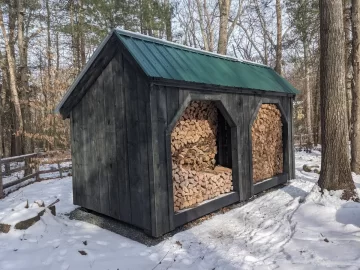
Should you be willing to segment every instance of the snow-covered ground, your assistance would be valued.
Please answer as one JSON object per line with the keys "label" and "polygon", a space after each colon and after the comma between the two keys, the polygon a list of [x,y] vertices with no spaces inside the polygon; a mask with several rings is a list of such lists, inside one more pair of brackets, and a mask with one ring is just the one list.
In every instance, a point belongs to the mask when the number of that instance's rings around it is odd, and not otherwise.
{"label": "snow-covered ground", "polygon": [[[54,217],[47,213],[34,225],[25,231],[12,230],[7,234],[0,234],[0,269],[114,269],[208,269],[360,269],[360,204],[339,200],[339,193],[321,195],[315,185],[318,174],[305,172],[301,169],[304,164],[311,165],[320,165],[320,157],[318,151],[310,154],[296,153],[296,173],[297,179],[290,181],[289,185],[261,196],[243,206],[232,210],[224,214],[219,214],[195,227],[172,236],[156,246],[148,247],[85,222],[70,220],[65,214],[76,208],[72,203],[71,177],[34,183],[12,193],[0,202],[0,219],[8,216],[12,209],[28,198],[30,203],[37,199],[43,199],[47,205],[59,198],[57,206],[58,217]],[[360,176],[353,176],[360,192]]]}

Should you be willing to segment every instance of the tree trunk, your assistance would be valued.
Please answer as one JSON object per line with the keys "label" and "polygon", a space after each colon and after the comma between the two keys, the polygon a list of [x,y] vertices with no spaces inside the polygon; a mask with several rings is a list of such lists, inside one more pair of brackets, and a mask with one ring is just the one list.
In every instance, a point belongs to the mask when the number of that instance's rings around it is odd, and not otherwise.
{"label": "tree trunk", "polygon": [[165,11],[165,23],[166,33],[166,37],[168,41],[172,41],[172,20],[171,22],[172,16],[172,12],[171,7],[169,1],[170,0],[166,0],[164,1]]}
{"label": "tree trunk", "polygon": [[218,2],[220,13],[220,24],[219,28],[218,49],[218,53],[221,54],[226,55],[227,50],[228,36],[228,23],[230,4],[230,0],[218,0]]}
{"label": "tree trunk", "polygon": [[47,57],[47,68],[46,85],[47,91],[49,91],[51,87],[51,73],[52,63],[51,44],[51,14],[49,4],[49,0],[46,0],[46,10],[47,14],[46,21],[47,27],[46,31],[47,35],[47,47],[46,51]]}
{"label": "tree trunk", "polygon": [[352,49],[351,38],[351,7],[350,0],[343,0],[344,27],[345,39],[345,78],[347,105],[347,111],[349,130],[349,138],[351,137],[352,127],[351,113],[352,107],[352,100],[351,102],[352,96],[352,58],[351,53]]}
{"label": "tree trunk", "polygon": [[15,116],[15,154],[21,154],[21,137],[23,133],[23,121],[20,103],[19,99],[17,86],[16,75],[15,60],[12,53],[3,20],[3,14],[0,8],[0,26],[3,38],[5,44],[6,56],[9,70],[10,88],[12,100],[14,106]]}
{"label": "tree trunk", "polygon": [[345,75],[345,69],[343,27],[343,22],[342,5],[341,1],[320,0],[320,75],[321,116],[322,144],[321,171],[318,184],[322,190],[345,190],[342,196],[345,200],[356,196],[355,187],[351,174],[348,152],[348,128],[346,110]]}
{"label": "tree trunk", "polygon": [[360,13],[360,0],[352,0],[352,38],[352,46],[353,74],[352,109],[352,123],[351,146],[351,170],[357,174],[360,174],[360,65]]}
{"label": "tree trunk", "polygon": [[79,71],[78,52],[77,47],[78,47],[76,30],[75,27],[75,10],[74,3],[72,0],[70,3],[70,16],[71,34],[72,53],[72,58],[73,64],[76,68],[76,70],[77,74],[80,70]]}
{"label": "tree trunk", "polygon": [[[3,145],[2,138],[3,128],[2,124],[3,108],[2,103],[3,105],[2,98],[2,93],[1,91],[5,91],[4,90],[3,88],[2,90],[0,86],[0,121],[0,199],[3,198],[3,190],[2,173],[2,165],[1,160],[3,155],[2,153]],[[1,63],[2,58],[0,52],[0,65]]]}
{"label": "tree trunk", "polygon": [[307,140],[308,147],[313,145],[312,136],[313,138],[312,118],[311,114],[312,112],[312,105],[311,107],[312,101],[312,97],[309,82],[309,74],[308,53],[308,48],[307,41],[305,40],[303,41],[304,51],[304,61],[305,81],[306,102],[306,130],[308,135]]}
{"label": "tree trunk", "polygon": [[312,120],[314,124],[313,125],[313,137],[312,135],[314,145],[316,145],[321,144],[320,137],[321,132],[320,127],[321,127],[320,106],[320,79],[319,81],[320,75],[320,69],[318,65],[317,64],[316,73],[316,81],[314,89],[313,100],[313,109],[312,113],[313,117]]}
{"label": "tree trunk", "polygon": [[30,103],[29,99],[30,95],[29,89],[28,76],[27,54],[28,42],[24,35],[25,32],[24,25],[25,10],[23,0],[18,0],[17,11],[18,38],[19,58],[19,74],[20,80],[18,81],[18,85],[19,93],[22,101],[22,111],[24,130],[22,140],[23,153],[27,154],[32,152],[31,138],[32,134],[31,115]]}
{"label": "tree trunk", "polygon": [[85,37],[84,30],[85,26],[84,13],[83,1],[81,0],[79,2],[79,29],[78,33],[79,37],[79,45],[80,55],[81,69],[85,66],[86,62],[85,43]]}
{"label": "tree trunk", "polygon": [[276,6],[277,26],[277,36],[276,55],[276,61],[275,70],[278,74],[282,75],[282,17],[281,4],[281,0],[276,0]]}
{"label": "tree trunk", "polygon": [[210,51],[210,46],[209,48],[207,33],[204,24],[204,20],[203,22],[204,15],[202,6],[200,2],[200,0],[196,0],[198,12],[199,14],[199,23],[202,37],[204,44],[204,48],[206,51]]}

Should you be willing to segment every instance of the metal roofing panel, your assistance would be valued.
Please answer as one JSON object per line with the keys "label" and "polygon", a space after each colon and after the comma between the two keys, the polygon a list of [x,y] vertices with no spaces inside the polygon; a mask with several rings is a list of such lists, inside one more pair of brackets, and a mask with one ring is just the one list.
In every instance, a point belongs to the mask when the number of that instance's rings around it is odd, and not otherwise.
{"label": "metal roofing panel", "polygon": [[116,30],[116,34],[149,77],[161,78],[223,86],[258,90],[297,94],[298,92],[293,86],[269,67],[263,65],[240,60],[232,57],[214,54],[178,44],[122,30]]}

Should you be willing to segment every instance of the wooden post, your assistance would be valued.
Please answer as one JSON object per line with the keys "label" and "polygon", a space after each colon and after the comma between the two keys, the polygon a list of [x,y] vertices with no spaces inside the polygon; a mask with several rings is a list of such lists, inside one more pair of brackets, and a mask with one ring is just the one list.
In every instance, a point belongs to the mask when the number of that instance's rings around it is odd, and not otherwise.
{"label": "wooden post", "polygon": [[6,163],[8,164],[4,164],[5,170],[5,174],[6,176],[10,175],[10,163]]}
{"label": "wooden post", "polygon": [[63,178],[62,171],[59,160],[57,163],[59,171],[60,177],[61,178]]}
{"label": "wooden post", "polygon": [[42,153],[38,152],[35,158],[36,159],[35,166],[36,177],[36,181],[39,181],[40,179],[40,171],[39,173],[40,162],[39,157],[40,159],[41,154]]}

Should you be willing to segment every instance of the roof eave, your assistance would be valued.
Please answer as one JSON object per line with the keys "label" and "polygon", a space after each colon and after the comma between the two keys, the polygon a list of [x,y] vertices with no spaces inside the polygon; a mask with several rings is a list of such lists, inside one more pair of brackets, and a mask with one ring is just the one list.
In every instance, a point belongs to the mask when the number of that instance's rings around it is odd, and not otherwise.
{"label": "roof eave", "polygon": [[221,92],[224,90],[240,93],[238,94],[260,95],[262,96],[266,95],[276,96],[283,96],[294,97],[299,93],[287,92],[283,92],[272,90],[252,89],[248,88],[236,87],[220,85],[210,84],[180,80],[168,79],[157,77],[150,77],[150,82],[155,85],[160,85],[175,86],[183,88],[204,90],[207,89],[215,90],[217,92]]}

